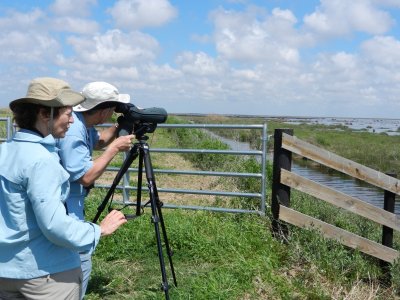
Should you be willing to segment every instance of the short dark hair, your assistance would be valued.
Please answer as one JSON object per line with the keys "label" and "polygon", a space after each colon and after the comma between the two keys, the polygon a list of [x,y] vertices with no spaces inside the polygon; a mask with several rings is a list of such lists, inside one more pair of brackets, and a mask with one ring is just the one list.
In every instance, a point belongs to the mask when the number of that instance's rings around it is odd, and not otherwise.
{"label": "short dark hair", "polygon": [[105,109],[109,108],[116,107],[118,103],[117,102],[113,102],[109,101],[111,102],[105,102],[101,103],[98,105],[87,111],[86,112],[90,115],[95,113],[96,111]]}
{"label": "short dark hair", "polygon": [[[22,103],[14,105],[13,110],[13,118],[15,122],[19,128],[28,129],[34,129],[38,114],[41,109],[44,109],[46,113],[50,115],[51,111],[51,107],[44,106],[30,103]],[[53,118],[58,117],[60,109],[60,107],[53,107]]]}

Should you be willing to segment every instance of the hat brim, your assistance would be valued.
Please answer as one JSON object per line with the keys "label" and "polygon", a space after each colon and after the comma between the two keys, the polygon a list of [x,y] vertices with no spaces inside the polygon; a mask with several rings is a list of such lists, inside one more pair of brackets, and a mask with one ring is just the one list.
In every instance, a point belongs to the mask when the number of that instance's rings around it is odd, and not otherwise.
{"label": "hat brim", "polygon": [[21,98],[11,101],[9,105],[10,109],[14,110],[15,106],[21,104],[28,103],[40,105],[48,107],[54,107],[75,106],[84,101],[85,98],[79,93],[72,90],[66,90],[68,89],[60,91],[56,98],[52,99],[47,99],[25,98]]}
{"label": "hat brim", "polygon": [[73,110],[76,112],[84,112],[90,110],[103,103],[114,103],[117,105],[120,103],[130,103],[130,95],[128,94],[119,94],[118,97],[118,101],[113,101],[115,100],[109,101],[103,101],[103,102],[90,105],[85,105],[85,102],[82,103],[73,107]]}

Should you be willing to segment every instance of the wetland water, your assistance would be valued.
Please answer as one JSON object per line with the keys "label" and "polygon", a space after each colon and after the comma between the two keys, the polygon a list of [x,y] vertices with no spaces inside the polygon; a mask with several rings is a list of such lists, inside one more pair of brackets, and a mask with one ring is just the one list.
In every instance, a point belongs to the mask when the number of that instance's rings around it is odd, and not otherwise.
{"label": "wetland water", "polygon": [[[346,118],[324,117],[317,118],[299,117],[283,117],[279,119],[288,124],[309,124],[333,126],[345,126],[353,130],[361,131],[365,131],[373,133],[385,133],[389,135],[400,135],[400,119],[388,119],[366,118]],[[275,118],[271,118],[272,120]]]}
{"label": "wetland water", "polygon": [[[373,186],[336,171],[316,164],[306,160],[292,160],[292,172],[311,180],[342,192],[346,194],[357,198],[380,208],[383,208],[384,191]],[[209,131],[206,131],[212,136],[227,144],[232,150],[245,151],[253,150],[248,143],[238,142],[215,134]],[[395,213],[400,215],[400,202],[396,200],[395,209]],[[272,160],[271,153],[266,156],[268,161]]]}

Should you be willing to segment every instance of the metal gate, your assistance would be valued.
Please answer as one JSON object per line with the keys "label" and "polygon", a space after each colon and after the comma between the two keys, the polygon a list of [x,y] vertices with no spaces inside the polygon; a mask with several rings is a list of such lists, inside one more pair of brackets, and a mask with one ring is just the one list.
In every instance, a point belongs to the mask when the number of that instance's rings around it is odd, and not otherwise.
{"label": "metal gate", "polygon": [[[208,176],[231,177],[256,178],[260,180],[260,189],[258,193],[194,189],[158,188],[159,193],[185,194],[198,195],[205,195],[231,197],[254,198],[259,199],[259,205],[257,209],[245,209],[224,207],[189,205],[179,205],[164,203],[164,208],[176,208],[198,210],[204,210],[235,213],[256,213],[261,215],[265,215],[266,208],[267,170],[267,124],[248,125],[220,124],[159,124],[158,128],[168,128],[172,129],[176,128],[209,129],[215,128],[228,130],[233,129],[248,129],[258,131],[261,141],[261,149],[245,151],[225,150],[199,149],[178,149],[156,148],[150,148],[150,153],[175,153],[179,154],[188,153],[196,153],[226,155],[247,156],[254,156],[258,158],[261,172],[257,173],[224,172],[204,171],[192,170],[154,169],[155,174],[185,175]],[[122,190],[122,200],[123,204],[130,205],[130,192],[138,189],[134,186],[130,186],[130,174],[139,171],[135,168],[129,168],[116,189]],[[14,128],[10,117],[0,119],[0,142],[4,141],[12,136]],[[111,184],[96,184],[94,188],[110,188]],[[120,168],[112,167],[108,167],[107,171],[117,172]],[[111,125],[105,123],[101,127]],[[4,122],[4,127],[1,123]]]}

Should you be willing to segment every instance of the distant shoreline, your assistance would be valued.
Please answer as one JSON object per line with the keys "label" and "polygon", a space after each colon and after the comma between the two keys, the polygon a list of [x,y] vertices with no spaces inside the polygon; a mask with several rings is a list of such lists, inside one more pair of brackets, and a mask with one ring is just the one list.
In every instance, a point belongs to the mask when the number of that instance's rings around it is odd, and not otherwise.
{"label": "distant shoreline", "polygon": [[276,119],[295,119],[299,120],[306,119],[327,119],[348,120],[356,119],[365,120],[400,120],[400,118],[396,118],[374,117],[345,117],[323,116],[294,116],[286,115],[288,116],[280,115],[258,115],[236,114],[230,114],[208,113],[170,113],[171,115],[180,116],[192,116],[197,117],[195,116],[202,117],[212,116],[214,115],[219,116],[239,118],[253,118]]}
{"label": "distant shoreline", "polygon": [[177,114],[170,114],[176,116],[183,116],[197,118],[195,117],[212,118],[213,116],[229,118],[240,118],[252,120],[252,119],[266,121],[276,121],[292,125],[308,124],[309,125],[318,125],[335,126],[339,127],[344,126],[352,130],[359,131],[363,131],[373,133],[385,133],[389,135],[400,135],[400,119],[384,118],[366,118],[344,117],[311,117],[289,116],[276,116],[254,115],[226,114],[206,114],[194,113],[186,114],[181,113]]}
{"label": "distant shoreline", "polygon": [[[308,120],[313,119],[317,120],[326,119],[338,120],[342,121],[349,120],[400,120],[400,118],[371,117],[346,117],[324,116],[302,116],[280,115],[260,115],[238,114],[234,114],[212,113],[178,113],[170,112],[169,115],[182,116],[205,117],[214,115],[219,116],[237,118],[249,118],[266,119],[277,120],[275,119],[284,120],[288,119],[293,120]],[[0,112],[7,113],[11,113],[10,109],[6,107],[2,107],[4,108],[0,108]]]}

